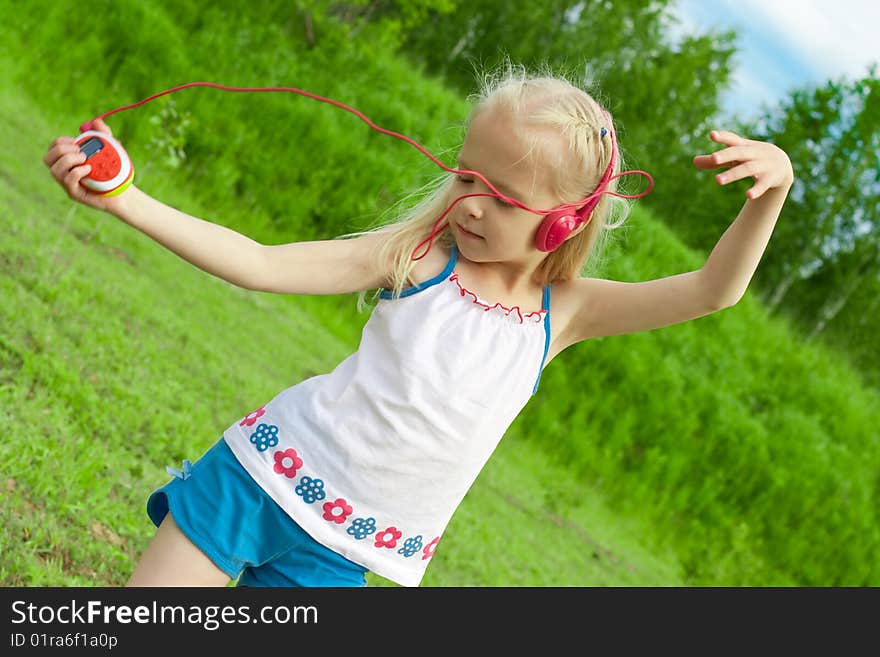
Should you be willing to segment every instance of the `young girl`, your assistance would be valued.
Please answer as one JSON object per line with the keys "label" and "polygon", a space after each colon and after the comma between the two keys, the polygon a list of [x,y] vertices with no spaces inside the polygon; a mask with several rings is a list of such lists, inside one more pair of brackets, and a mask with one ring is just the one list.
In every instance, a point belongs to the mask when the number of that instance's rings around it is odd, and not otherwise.
{"label": "young girl", "polygon": [[[715,177],[719,184],[754,177],[745,205],[701,269],[637,284],[578,276],[610,223],[614,203],[627,210],[616,191],[622,165],[611,115],[588,94],[560,76],[530,76],[520,67],[509,67],[502,75],[487,76],[470,116],[455,175],[444,174],[439,187],[398,222],[350,239],[263,245],[226,228],[184,214],[153,199],[134,186],[116,197],[97,197],[79,183],[89,169],[72,137],[57,138],[44,161],[72,199],[115,215],[205,271],[247,289],[292,294],[339,294],[383,288],[356,350],[331,372],[306,379],[232,422],[215,445],[149,497],[146,510],[158,530],[127,584],[136,586],[225,585],[232,579],[249,586],[363,586],[367,569],[402,585],[418,586],[453,513],[510,424],[537,391],[543,368],[568,346],[593,337],[645,331],[701,317],[735,304],[745,291],[766,246],[793,179],[791,164],[780,148],[716,130],[709,137],[728,147],[693,159],[701,169],[730,168]],[[95,129],[111,132],[100,120]]]}

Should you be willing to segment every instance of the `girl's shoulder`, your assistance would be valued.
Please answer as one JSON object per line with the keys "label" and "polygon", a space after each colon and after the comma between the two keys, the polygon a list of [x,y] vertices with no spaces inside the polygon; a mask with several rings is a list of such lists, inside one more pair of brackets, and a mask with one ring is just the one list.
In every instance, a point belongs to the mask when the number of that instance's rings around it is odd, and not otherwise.
{"label": "girl's shoulder", "polygon": [[449,261],[451,254],[451,248],[443,243],[435,242],[425,256],[415,262],[412,269],[409,274],[408,278],[411,284],[415,286],[433,278],[443,271]]}

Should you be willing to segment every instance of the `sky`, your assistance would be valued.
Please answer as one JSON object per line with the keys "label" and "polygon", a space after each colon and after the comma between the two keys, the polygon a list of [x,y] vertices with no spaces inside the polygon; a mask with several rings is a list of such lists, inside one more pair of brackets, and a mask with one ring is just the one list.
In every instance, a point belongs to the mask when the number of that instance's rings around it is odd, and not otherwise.
{"label": "sky", "polygon": [[880,72],[880,3],[876,0],[675,0],[673,10],[680,23],[673,31],[674,38],[691,33],[704,33],[711,28],[717,31],[735,29],[738,33],[737,52],[733,59],[733,77],[730,91],[722,96],[723,114],[746,117],[757,115],[762,105],[775,105],[793,89],[823,85],[827,80],[844,76],[851,79],[866,76],[870,62],[877,62]]}

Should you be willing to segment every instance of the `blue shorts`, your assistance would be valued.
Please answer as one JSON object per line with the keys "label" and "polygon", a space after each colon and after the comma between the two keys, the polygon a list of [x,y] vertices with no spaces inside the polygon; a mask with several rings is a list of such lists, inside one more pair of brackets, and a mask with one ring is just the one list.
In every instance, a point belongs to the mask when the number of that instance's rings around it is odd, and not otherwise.
{"label": "blue shorts", "polygon": [[222,570],[241,586],[264,586],[335,587],[366,586],[366,569],[315,541],[278,506],[241,466],[223,438],[194,463],[185,477],[176,475],[169,483],[154,491],[147,500],[147,513],[157,528],[169,511],[182,532]]}

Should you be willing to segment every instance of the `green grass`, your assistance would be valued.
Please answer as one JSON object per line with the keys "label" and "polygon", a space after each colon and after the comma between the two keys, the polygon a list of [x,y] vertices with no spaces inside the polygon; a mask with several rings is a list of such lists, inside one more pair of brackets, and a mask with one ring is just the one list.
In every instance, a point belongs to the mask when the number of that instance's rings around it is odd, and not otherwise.
{"label": "green grass", "polygon": [[[143,14],[139,38],[165,47],[147,72],[93,41],[72,52],[68,69],[38,55],[63,39],[73,14],[60,2],[44,16],[22,14],[20,25],[37,25],[24,40],[3,31],[9,54],[0,57],[0,135],[11,148],[0,150],[0,203],[5,229],[0,232],[0,414],[8,435],[0,444],[0,585],[98,585],[123,583],[153,532],[144,507],[149,491],[167,481],[164,466],[200,456],[228,425],[293,383],[331,368],[355,349],[367,314],[355,312],[355,297],[286,297],[245,291],[208,276],[114,218],[70,203],[40,161],[52,137],[81,123],[86,100],[102,109],[191,78],[256,82],[242,72],[253,63],[256,76],[287,47],[280,32],[268,55],[229,45],[212,75],[204,75],[211,39],[233,45],[256,27],[205,18],[205,28],[183,38],[161,2]],[[769,318],[749,293],[738,306],[692,322],[646,333],[597,339],[568,348],[542,375],[541,390],[524,409],[454,516],[424,580],[425,585],[880,585],[880,399],[836,353],[800,340],[783,320]],[[189,213],[212,219],[266,242],[331,236],[362,227],[344,219],[377,211],[361,194],[406,188],[427,170],[394,163],[398,145],[362,136],[367,127],[351,117],[310,122],[319,113],[311,106],[274,99],[253,127],[236,119],[257,97],[215,107],[204,97],[192,112],[201,125],[190,137],[187,164],[177,170],[151,155],[148,111],[123,122],[144,190]],[[349,51],[312,53],[284,66],[302,66],[287,82],[325,91],[347,79],[339,71],[357,70],[344,96],[361,109],[382,107],[389,116],[366,115],[431,145],[451,138],[443,126],[465,109],[461,101],[396,58],[367,58]],[[687,250],[657,217],[637,208],[598,275],[633,282],[698,268],[706,256]],[[252,141],[303,175],[291,181],[247,176],[266,164],[247,148]],[[128,21],[142,11],[136,2],[116,2],[113,20]],[[303,164],[318,147],[312,140],[285,153],[285,145],[318,138],[327,165]],[[330,218],[291,230],[289,217]],[[372,77],[386,81],[381,90],[358,86]],[[86,77],[80,59],[88,56],[95,66]],[[371,574],[370,585],[391,584]],[[382,94],[399,101],[381,106]]]}

